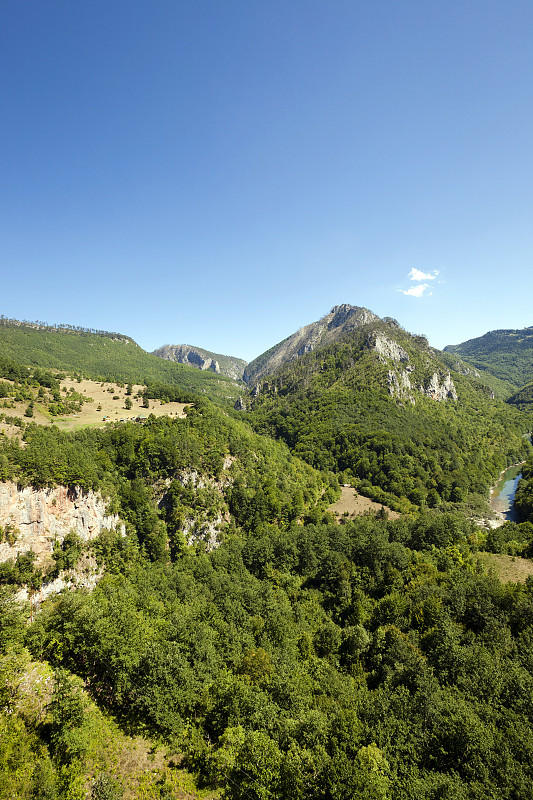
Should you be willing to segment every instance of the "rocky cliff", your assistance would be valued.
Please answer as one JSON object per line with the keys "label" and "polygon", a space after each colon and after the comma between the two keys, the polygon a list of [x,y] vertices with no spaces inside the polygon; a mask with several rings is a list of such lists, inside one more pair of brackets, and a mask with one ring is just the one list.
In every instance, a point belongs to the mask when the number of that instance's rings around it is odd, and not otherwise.
{"label": "rocky cliff", "polygon": [[105,502],[99,495],[92,492],[85,492],[78,488],[70,490],[66,487],[56,487],[52,489],[35,489],[31,487],[19,489],[14,482],[0,483],[0,525],[5,532],[3,541],[0,545],[0,562],[16,557],[18,553],[23,553],[32,550],[38,555],[38,563],[45,561],[47,555],[52,553],[55,541],[62,541],[68,532],[74,531],[84,542],[97,536],[102,529],[115,528],[122,525],[117,515],[107,515]]}
{"label": "rocky cliff", "polygon": [[246,361],[235,357],[218,354],[200,348],[187,345],[165,345],[153,351],[152,355],[168,360],[195,367],[201,370],[207,370],[230,377],[234,380],[238,380],[242,379],[244,369],[246,366]]}
{"label": "rocky cliff", "polygon": [[[392,367],[387,374],[390,394],[402,400],[407,400],[413,404],[415,403],[414,390],[436,401],[457,400],[457,392],[450,373],[437,368],[429,376],[421,380],[416,374],[416,369],[410,360],[409,354],[393,339],[387,336],[380,331],[370,333],[367,339],[367,346],[375,351],[380,361]],[[427,366],[434,360],[434,351],[425,344]]]}

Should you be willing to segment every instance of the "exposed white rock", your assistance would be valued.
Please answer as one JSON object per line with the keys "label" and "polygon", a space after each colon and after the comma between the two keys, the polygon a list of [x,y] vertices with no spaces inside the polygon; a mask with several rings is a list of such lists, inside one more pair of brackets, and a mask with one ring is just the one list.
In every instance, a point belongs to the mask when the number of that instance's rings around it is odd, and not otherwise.
{"label": "exposed white rock", "polygon": [[220,354],[215,354],[198,347],[194,347],[190,345],[183,344],[181,345],[165,345],[155,350],[152,354],[164,359],[184,364],[195,367],[201,370],[207,370],[212,371],[218,374],[223,374],[235,380],[241,380],[246,363],[244,360],[233,357]]}
{"label": "exposed white rock", "polygon": [[[220,545],[221,531],[229,524],[231,519],[222,489],[232,482],[232,476],[229,471],[236,458],[227,455],[223,463],[223,469],[226,474],[222,474],[218,480],[205,475],[201,475],[195,470],[185,470],[174,478],[183,486],[193,487],[197,489],[211,488],[220,499],[222,508],[213,515],[210,508],[197,507],[195,515],[186,518],[183,523],[182,531],[188,545],[192,546],[200,542],[204,544],[207,551],[211,551]],[[160,498],[158,504],[159,508],[166,508],[168,501],[166,491]],[[164,482],[167,488],[171,485],[172,479]]]}
{"label": "exposed white rock", "polygon": [[386,336],[385,334],[378,332],[371,336],[369,343],[376,351],[383,362],[387,359],[393,360],[397,363],[401,362],[405,363],[409,363],[409,356],[405,350],[395,341]]}
{"label": "exposed white rock", "polygon": [[17,592],[16,597],[19,602],[31,601],[32,607],[37,608],[46,599],[66,589],[85,589],[92,592],[103,574],[103,567],[99,568],[94,557],[83,554],[75,569],[62,572],[60,576],[42,586],[32,593],[26,586],[22,586]]}
{"label": "exposed white rock", "polygon": [[0,525],[4,528],[8,526],[16,531],[16,540],[11,544],[7,542],[0,543],[0,563],[32,549],[42,560],[47,553],[52,553],[55,540],[62,541],[68,532],[73,531],[85,542],[98,536],[102,529],[120,528],[124,533],[124,527],[118,516],[107,514],[105,501],[100,495],[91,491],[86,492],[78,487],[72,489],[62,486],[49,489],[35,489],[31,486],[19,489],[15,482],[2,482],[0,486]]}
{"label": "exposed white rock", "polygon": [[450,374],[445,375],[440,383],[441,377],[437,371],[431,377],[428,383],[424,386],[420,386],[419,389],[421,393],[437,401],[444,401],[449,399],[456,400],[458,399],[457,392]]}
{"label": "exposed white rock", "polygon": [[247,365],[243,378],[245,382],[249,384],[275,372],[286,363],[294,360],[309,352],[337,341],[341,336],[350,331],[355,330],[368,323],[379,321],[379,317],[368,309],[347,304],[342,304],[332,308],[330,312],[318,321],[303,327],[270,350],[266,359],[264,354]]}
{"label": "exposed white rock", "polygon": [[413,404],[415,402],[411,392],[413,388],[411,384],[409,374],[412,370],[409,368],[406,370],[398,370],[400,371],[390,370],[388,373],[389,392],[391,396],[395,396],[403,400],[406,400]]}

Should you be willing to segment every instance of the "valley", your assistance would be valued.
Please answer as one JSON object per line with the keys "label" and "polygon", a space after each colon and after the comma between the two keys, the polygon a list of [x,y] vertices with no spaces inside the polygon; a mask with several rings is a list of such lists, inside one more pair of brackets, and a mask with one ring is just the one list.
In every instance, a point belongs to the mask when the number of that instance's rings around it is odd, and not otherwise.
{"label": "valley", "polygon": [[[528,403],[507,402],[533,375],[523,357],[518,370],[499,371],[500,358],[485,358],[483,371],[460,352],[442,353],[389,317],[381,319],[367,309],[343,303],[247,364],[243,382],[219,374],[224,357],[193,347],[174,356],[202,361],[195,367],[146,354],[126,335],[14,323],[0,325],[0,757],[0,796],[29,800],[125,799],[166,800],[325,800],[330,797],[405,800],[528,799],[533,781],[533,449],[529,440],[533,419]],[[523,465],[516,492],[516,516],[488,525],[490,490],[513,463]]]}

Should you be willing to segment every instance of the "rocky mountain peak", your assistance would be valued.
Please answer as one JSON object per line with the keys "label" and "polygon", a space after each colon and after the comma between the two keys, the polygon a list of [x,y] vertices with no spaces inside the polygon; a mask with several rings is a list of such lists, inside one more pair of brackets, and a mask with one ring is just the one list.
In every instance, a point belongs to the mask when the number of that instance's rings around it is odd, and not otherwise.
{"label": "rocky mountain peak", "polygon": [[330,330],[341,327],[346,328],[347,323],[351,323],[347,329],[355,328],[368,323],[379,320],[379,317],[369,310],[363,307],[359,307],[348,304],[342,304],[333,307],[327,317],[331,318],[328,324]]}
{"label": "rocky mountain peak", "polygon": [[313,350],[333,343],[338,340],[341,336],[366,324],[380,321],[379,317],[366,308],[354,306],[345,303],[333,307],[330,312],[319,320],[303,327],[271,349],[248,364],[244,373],[245,382],[252,383],[277,370],[286,363],[292,361]]}

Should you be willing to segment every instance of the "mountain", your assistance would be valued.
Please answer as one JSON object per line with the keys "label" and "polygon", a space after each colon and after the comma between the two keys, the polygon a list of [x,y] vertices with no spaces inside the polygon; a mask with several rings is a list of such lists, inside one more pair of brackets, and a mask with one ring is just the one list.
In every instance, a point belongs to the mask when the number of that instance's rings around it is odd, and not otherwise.
{"label": "mountain", "polygon": [[458,355],[469,363],[503,380],[513,383],[516,388],[521,387],[533,379],[533,326],[522,329],[503,329],[490,331],[484,335],[456,345],[449,345],[444,348],[445,352],[452,353]]}
{"label": "mountain", "polygon": [[[532,453],[527,437],[531,416],[496,398],[476,368],[406,332],[394,321],[345,305],[287,350],[274,371],[253,381],[239,413],[196,396],[183,413],[66,432],[26,416],[0,437],[0,672],[0,796],[19,798],[228,798],[372,798],[386,800],[500,797],[504,800],[530,800],[533,781],[532,715],[533,661],[531,562],[533,527],[529,521],[485,530],[473,521],[482,515],[489,484],[503,467]],[[95,331],[40,330],[11,326],[4,341],[25,360],[19,364],[0,354],[0,403],[6,410],[32,397],[81,404],[82,382],[66,393],[51,365],[78,363],[77,372],[105,369],[131,371],[157,364],[164,374],[236,387],[222,376],[144,354],[129,338]],[[340,493],[345,497],[356,490],[406,513],[393,520],[383,510],[354,518],[347,509],[335,522],[328,509]],[[527,464],[520,492],[522,514],[533,520],[533,462]],[[504,587],[483,565],[503,564],[514,583]],[[180,386],[152,385],[165,398]]]}
{"label": "mountain", "polygon": [[458,502],[472,495],[484,495],[500,471],[529,452],[529,444],[523,438],[531,423],[518,409],[501,402],[476,370],[452,356],[431,348],[424,337],[408,334],[395,320],[379,318],[369,310],[344,305],[336,307],[324,319],[302,329],[247,367],[250,390],[237,404],[257,431],[283,439],[295,454],[317,468],[345,474],[343,479],[359,488],[362,493],[401,511],[425,504],[436,505],[444,501]]}
{"label": "mountain", "polygon": [[0,351],[2,356],[25,366],[63,371],[96,380],[143,384],[165,384],[173,386],[187,393],[202,394],[219,403],[225,403],[237,397],[237,386],[224,375],[196,369],[159,358],[143,350],[131,337],[121,334],[69,326],[51,326],[44,323],[32,323],[0,318]]}
{"label": "mountain", "polygon": [[224,375],[234,380],[242,380],[247,362],[238,358],[214,353],[201,348],[188,345],[171,345],[167,344],[153,351],[152,355],[171,361],[191,366],[201,370],[207,370]]}
{"label": "mountain", "polygon": [[530,381],[517,392],[508,398],[507,402],[513,404],[517,405],[520,407],[526,407],[529,405],[533,404],[533,381]]}
{"label": "mountain", "polygon": [[247,365],[244,374],[244,381],[250,384],[275,371],[284,364],[300,357],[306,353],[337,341],[341,336],[370,322],[380,320],[374,313],[365,308],[343,304],[332,308],[332,310],[318,321],[305,326],[255,359]]}

